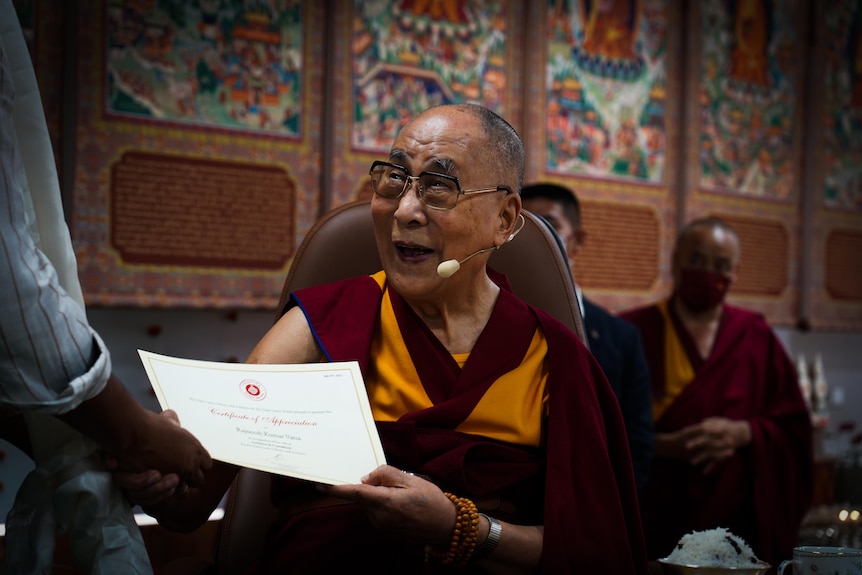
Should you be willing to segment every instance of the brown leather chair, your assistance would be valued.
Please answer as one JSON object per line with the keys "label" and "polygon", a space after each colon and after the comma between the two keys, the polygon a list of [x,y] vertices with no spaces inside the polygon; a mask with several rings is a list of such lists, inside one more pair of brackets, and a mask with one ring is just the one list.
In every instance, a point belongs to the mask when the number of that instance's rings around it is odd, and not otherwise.
{"label": "brown leather chair", "polygon": [[[572,277],[564,251],[552,227],[544,220],[528,212],[524,212],[524,226],[513,240],[491,254],[488,265],[507,275],[515,293],[529,303],[550,313],[567,325],[585,342],[584,332]],[[311,228],[296,253],[284,285],[276,319],[281,316],[290,293],[298,289],[359,275],[374,273],[380,269],[370,212],[370,201],[346,204],[327,213]],[[244,468],[238,475],[229,493],[218,545],[216,573],[223,575],[239,574],[259,556],[266,528],[277,516],[269,498],[269,474]]]}

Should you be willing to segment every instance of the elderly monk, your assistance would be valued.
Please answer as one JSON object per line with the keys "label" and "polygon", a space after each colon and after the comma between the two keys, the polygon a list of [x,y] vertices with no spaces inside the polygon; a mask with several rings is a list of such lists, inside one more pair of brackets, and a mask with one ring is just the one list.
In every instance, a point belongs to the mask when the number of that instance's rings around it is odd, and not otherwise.
{"label": "elderly monk", "polygon": [[[273,477],[273,501],[281,510],[254,573],[342,573],[363,570],[391,574],[465,572],[516,573],[646,573],[647,567],[632,469],[622,419],[613,392],[587,349],[565,325],[514,297],[506,278],[487,268],[488,249],[505,244],[516,234],[521,208],[520,194],[525,162],[523,144],[514,129],[495,113],[476,104],[436,106],[416,117],[399,132],[387,161],[373,162],[370,173],[374,193],[371,209],[383,272],[295,292],[286,312],[249,355],[251,364],[359,360],[373,412],[389,464],[372,470],[357,485],[317,486],[283,477]],[[116,476],[168,528],[187,529],[200,523],[221,498],[235,471],[221,466],[207,477],[206,491],[192,489],[183,499],[163,499],[172,478],[153,475],[149,488],[140,476]]]}
{"label": "elderly monk", "polygon": [[640,328],[651,369],[656,440],[656,457],[640,503],[650,559],[667,556],[681,536],[690,531],[724,527],[747,540],[760,558],[774,564],[790,556],[812,495],[812,432],[808,410],[799,389],[795,367],[763,316],[724,303],[724,297],[737,272],[740,256],[739,236],[724,222],[713,217],[695,220],[683,228],[677,238],[672,259],[673,292],[668,301],[620,314]]}

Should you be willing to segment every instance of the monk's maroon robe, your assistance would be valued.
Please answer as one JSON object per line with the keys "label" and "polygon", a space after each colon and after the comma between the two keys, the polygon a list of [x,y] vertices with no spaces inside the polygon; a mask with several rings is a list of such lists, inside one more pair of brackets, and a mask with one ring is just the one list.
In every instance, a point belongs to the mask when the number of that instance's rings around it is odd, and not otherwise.
{"label": "monk's maroon robe", "polygon": [[782,560],[790,557],[813,493],[812,432],[809,413],[800,391],[795,366],[763,316],[725,304],[713,349],[706,359],[697,358],[692,339],[677,319],[666,325],[658,306],[653,305],[620,314],[640,329],[651,371],[653,392],[657,398],[664,392],[665,378],[664,329],[675,329],[695,368],[695,377],[655,423],[655,433],[673,432],[712,416],[749,421],[753,440],[708,476],[684,462],[655,457],[648,482],[641,496],[641,509],[649,559],[653,560],[668,555],[681,536],[690,531],[724,527],[747,540],[759,557],[775,566]]}
{"label": "monk's maroon robe", "polygon": [[[503,289],[490,319],[463,370],[397,294],[391,293],[397,320],[424,387],[435,406],[405,415],[396,422],[377,422],[388,464],[427,476],[446,491],[473,498],[488,513],[516,524],[544,524],[542,573],[647,573],[635,486],[622,417],[613,394],[596,362],[570,329],[542,311],[529,307],[510,292],[506,278],[492,274]],[[366,571],[380,574],[443,573],[451,571],[437,561],[425,562],[423,542],[375,529],[354,504],[330,505],[307,509],[302,503],[272,526],[258,573],[340,573]],[[515,445],[453,430],[498,376],[518,365],[537,327],[541,328],[549,344],[549,406],[544,445],[539,448]],[[381,301],[381,289],[371,277],[361,277],[294,293],[292,304],[302,307],[327,358],[332,361],[357,360],[366,377],[370,367],[369,349]],[[273,480],[273,500],[276,505],[313,498],[313,491],[298,481],[278,477]]]}

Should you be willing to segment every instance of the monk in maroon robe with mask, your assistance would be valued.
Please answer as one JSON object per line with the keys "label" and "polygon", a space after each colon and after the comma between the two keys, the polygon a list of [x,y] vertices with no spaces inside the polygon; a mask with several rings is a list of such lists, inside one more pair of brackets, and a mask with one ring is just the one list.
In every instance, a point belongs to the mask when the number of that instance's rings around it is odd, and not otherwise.
{"label": "monk in maroon robe with mask", "polygon": [[657,454],[640,502],[650,560],[667,556],[681,536],[691,531],[723,527],[744,538],[760,558],[774,565],[790,556],[812,496],[812,432],[809,413],[801,394],[792,361],[762,316],[724,303],[724,299],[738,269],[740,250],[737,234],[722,220],[706,217],[684,226],[676,242],[672,262],[674,289],[670,299],[620,315],[640,328],[651,371]]}

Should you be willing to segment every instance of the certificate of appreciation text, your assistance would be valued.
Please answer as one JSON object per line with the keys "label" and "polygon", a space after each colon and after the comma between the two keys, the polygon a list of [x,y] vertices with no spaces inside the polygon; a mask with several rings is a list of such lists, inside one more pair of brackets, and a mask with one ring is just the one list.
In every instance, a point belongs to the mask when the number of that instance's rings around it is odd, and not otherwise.
{"label": "certificate of appreciation text", "polygon": [[162,409],[170,409],[176,412],[183,427],[196,436],[214,459],[245,467],[327,484],[359,483],[361,477],[386,462],[373,417],[358,362],[299,364],[250,364],[213,362],[175,358],[138,350],[148,376]]}

